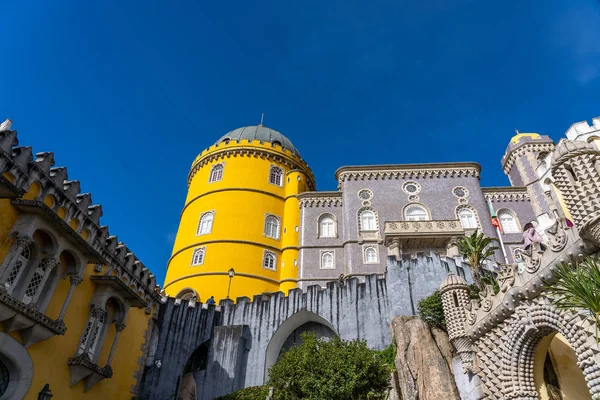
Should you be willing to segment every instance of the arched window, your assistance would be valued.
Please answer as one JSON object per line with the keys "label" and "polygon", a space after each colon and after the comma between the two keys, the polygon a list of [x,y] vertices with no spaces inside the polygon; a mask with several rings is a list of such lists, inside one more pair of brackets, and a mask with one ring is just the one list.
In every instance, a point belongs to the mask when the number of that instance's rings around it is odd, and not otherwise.
{"label": "arched window", "polygon": [[223,176],[224,166],[221,162],[212,166],[210,173],[209,182],[210,183],[222,180]]}
{"label": "arched window", "polygon": [[22,301],[26,304],[35,304],[37,301],[52,271],[60,262],[55,258],[44,258],[38,265],[34,271],[24,292]]}
{"label": "arched window", "polygon": [[539,178],[543,177],[546,172],[547,172],[549,168],[547,164],[544,160],[541,160],[536,170],[536,173],[538,177]]}
{"label": "arched window", "polygon": [[405,212],[405,219],[408,221],[415,221],[430,220],[429,215],[427,211],[423,206],[417,204],[413,204],[406,207]]}
{"label": "arched window", "polygon": [[370,246],[365,248],[364,253],[364,263],[367,264],[379,263],[378,257],[378,253],[376,248],[372,246]]}
{"label": "arched window", "polygon": [[[123,323],[125,316],[125,312],[123,304],[111,297],[106,302],[104,305],[100,306],[96,304],[92,304],[92,309],[80,340],[76,355],[80,356],[85,354],[92,363],[97,364],[107,335],[107,331],[113,322],[118,333],[126,327]],[[118,335],[113,338],[112,348],[107,361],[107,366],[111,363]]]}
{"label": "arched window", "polygon": [[281,168],[271,164],[269,178],[269,183],[279,186],[283,186],[283,171]]}
{"label": "arched window", "polygon": [[319,219],[319,237],[336,237],[335,220],[331,214],[323,214]]}
{"label": "arched window", "polygon": [[263,258],[263,268],[271,270],[275,270],[276,268],[276,254],[270,251],[265,250]]}
{"label": "arched window", "polygon": [[474,211],[469,207],[464,207],[464,206],[458,209],[457,214],[463,228],[464,229],[474,229],[478,228],[478,224],[476,215]]}
{"label": "arched window", "polygon": [[517,218],[513,211],[508,209],[502,209],[498,211],[497,215],[503,231],[505,233],[520,233],[520,226]]}
{"label": "arched window", "polygon": [[365,210],[360,213],[360,230],[363,231],[373,231],[377,230],[377,225],[376,216],[374,212],[370,210]]}
{"label": "arched window", "polygon": [[266,217],[265,221],[265,225],[264,232],[267,237],[275,239],[279,239],[280,226],[280,222],[278,218],[276,216],[270,215]]}
{"label": "arched window", "polygon": [[176,296],[177,299],[185,300],[189,300],[193,298],[198,299],[197,293],[192,289],[187,288],[189,289],[184,289],[179,292]]}
{"label": "arched window", "polygon": [[329,251],[327,251],[322,253],[321,258],[321,268],[324,269],[333,269],[335,268],[334,263],[334,256],[333,252]]}
{"label": "arched window", "polygon": [[206,212],[201,215],[197,230],[197,235],[201,235],[210,233],[212,229],[213,219],[214,221],[214,212]]}
{"label": "arched window", "polygon": [[206,247],[202,247],[195,249],[193,253],[191,265],[192,266],[202,265],[203,264]]}
{"label": "arched window", "polygon": [[10,383],[10,374],[8,369],[2,361],[1,359],[0,362],[0,398],[7,391],[9,383]]}

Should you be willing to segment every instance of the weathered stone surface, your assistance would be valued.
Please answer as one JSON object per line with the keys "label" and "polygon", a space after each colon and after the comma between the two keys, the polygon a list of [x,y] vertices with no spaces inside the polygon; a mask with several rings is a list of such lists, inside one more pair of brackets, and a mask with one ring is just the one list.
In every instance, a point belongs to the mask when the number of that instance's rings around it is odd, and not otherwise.
{"label": "weathered stone surface", "polygon": [[439,399],[460,400],[451,369],[451,347],[448,337],[441,331],[432,334],[427,324],[417,317],[402,316],[393,318],[391,323],[392,335],[397,345],[396,365],[401,393],[401,398],[405,400],[435,400]]}

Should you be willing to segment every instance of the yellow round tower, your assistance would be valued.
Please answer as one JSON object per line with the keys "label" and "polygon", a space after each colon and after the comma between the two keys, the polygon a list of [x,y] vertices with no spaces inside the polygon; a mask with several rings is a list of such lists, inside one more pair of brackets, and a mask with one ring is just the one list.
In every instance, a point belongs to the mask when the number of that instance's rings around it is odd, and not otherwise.
{"label": "yellow round tower", "polygon": [[296,287],[300,222],[300,213],[297,194],[315,189],[314,176],[292,143],[279,132],[260,125],[239,128],[227,133],[194,160],[188,178],[188,191],[171,257],[168,263],[164,289],[169,296],[187,298],[194,295],[204,302],[212,295],[217,302],[221,299],[255,295],[265,292],[285,291]]}

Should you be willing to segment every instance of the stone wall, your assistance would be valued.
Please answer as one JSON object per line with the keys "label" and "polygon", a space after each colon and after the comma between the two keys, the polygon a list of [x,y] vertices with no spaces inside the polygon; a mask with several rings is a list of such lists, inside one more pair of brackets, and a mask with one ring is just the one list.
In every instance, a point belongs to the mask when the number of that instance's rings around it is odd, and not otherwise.
{"label": "stone wall", "polygon": [[[470,281],[469,268],[450,258],[443,258],[436,254],[417,253],[398,260],[394,257],[387,257],[386,279],[381,279],[374,275],[367,275],[362,283],[357,277],[328,283],[325,289],[317,285],[310,286],[304,291],[294,288],[287,297],[280,293],[254,296],[252,301],[246,297],[222,301],[218,307],[203,309],[201,303],[190,303],[196,306],[191,308],[187,302],[178,305],[173,298],[162,304],[156,330],[142,384],[142,399],[157,398],[166,398],[177,391],[177,383],[192,352],[204,343],[208,346],[207,367],[193,372],[199,399],[210,399],[250,386],[262,385],[268,377],[268,370],[276,361],[288,338],[309,327],[313,330],[335,333],[345,340],[364,339],[371,348],[382,349],[391,344],[390,323],[394,315],[416,315],[418,301],[432,293],[449,271],[462,274]],[[162,363],[160,370],[155,364],[159,359]]]}
{"label": "stone wall", "polygon": [[139,398],[143,400],[164,399],[175,398],[184,368],[192,353],[202,344],[210,339],[218,314],[213,306],[203,308],[201,303],[176,300],[172,298],[166,298],[165,302],[161,304],[149,347],[149,354],[146,360],[146,367],[142,378]]}

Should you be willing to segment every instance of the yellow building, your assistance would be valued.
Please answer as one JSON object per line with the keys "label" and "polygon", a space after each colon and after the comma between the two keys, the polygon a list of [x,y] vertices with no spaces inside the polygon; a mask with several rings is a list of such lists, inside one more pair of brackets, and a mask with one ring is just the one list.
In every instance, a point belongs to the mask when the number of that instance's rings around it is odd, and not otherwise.
{"label": "yellow building", "polygon": [[56,399],[130,399],[136,394],[144,364],[152,318],[160,298],[156,292],[155,278],[117,237],[109,236],[107,227],[100,225],[101,206],[92,204],[90,193],[80,193],[79,181],[69,181],[65,167],[54,168],[53,153],[37,153],[33,159],[31,147],[18,147],[17,134],[6,121],[0,129],[0,399],[36,399],[46,384]]}
{"label": "yellow building", "polygon": [[239,128],[227,133],[194,160],[188,178],[188,191],[171,257],[168,263],[164,288],[168,295],[181,298],[195,297],[205,302],[212,295],[217,301],[228,297],[234,299],[239,296],[251,296],[265,292],[287,291],[296,286],[300,224],[300,213],[297,194],[315,189],[315,181],[310,169],[291,142],[279,132],[260,125]]}

